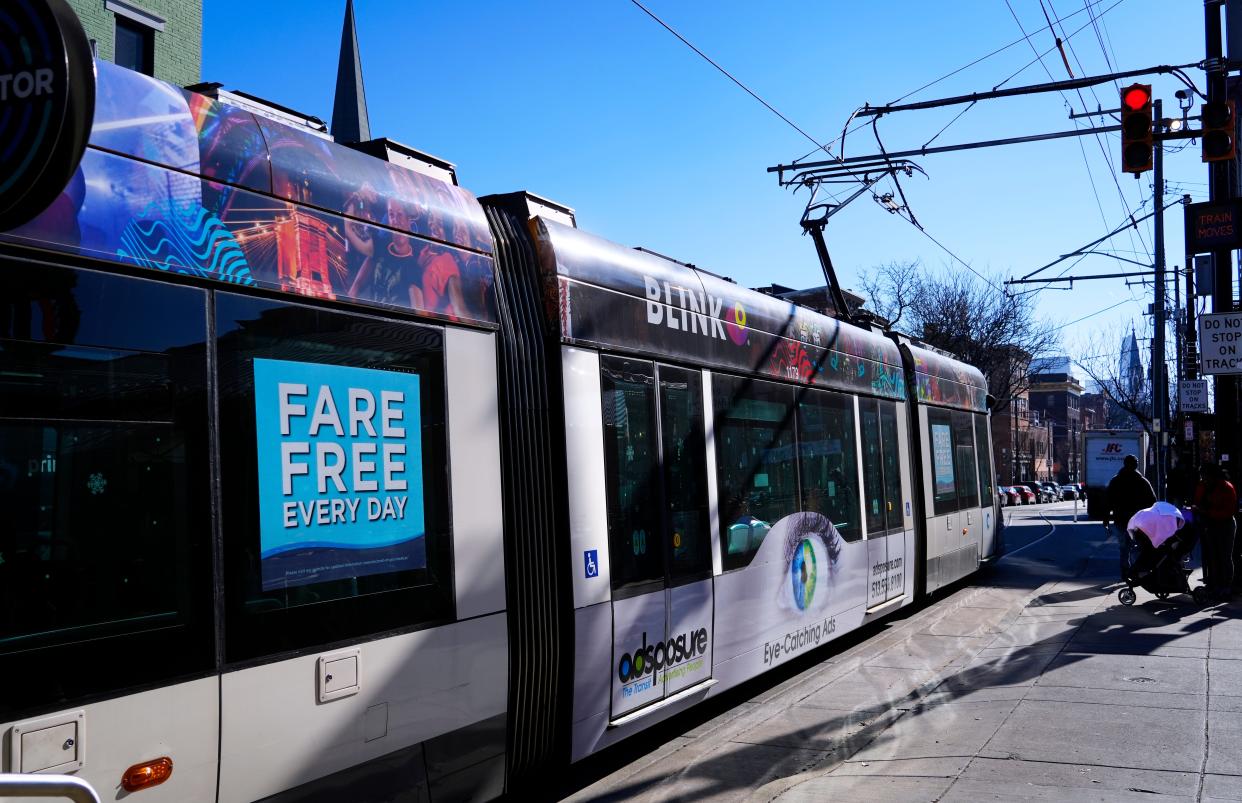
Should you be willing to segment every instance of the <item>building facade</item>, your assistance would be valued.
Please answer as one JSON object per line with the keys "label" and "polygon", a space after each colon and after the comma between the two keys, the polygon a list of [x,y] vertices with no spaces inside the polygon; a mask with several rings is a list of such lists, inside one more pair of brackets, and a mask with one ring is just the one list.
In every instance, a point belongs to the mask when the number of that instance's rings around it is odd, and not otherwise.
{"label": "building facade", "polygon": [[202,0],[75,0],[67,0],[80,19],[98,58],[153,76],[179,86],[187,86],[201,82],[202,38]]}
{"label": "building facade", "polygon": [[1084,387],[1073,374],[1068,358],[1053,358],[1032,366],[1028,393],[1032,412],[1052,428],[1052,464],[1053,479],[1059,483],[1076,482],[1082,480],[1082,420],[1081,405]]}
{"label": "building facade", "polygon": [[1053,427],[1036,412],[1031,411],[1026,393],[1014,397],[1002,408],[993,410],[990,421],[993,444],[994,467],[998,485],[1007,486],[1018,482],[1054,480],[1052,453],[1053,441]]}

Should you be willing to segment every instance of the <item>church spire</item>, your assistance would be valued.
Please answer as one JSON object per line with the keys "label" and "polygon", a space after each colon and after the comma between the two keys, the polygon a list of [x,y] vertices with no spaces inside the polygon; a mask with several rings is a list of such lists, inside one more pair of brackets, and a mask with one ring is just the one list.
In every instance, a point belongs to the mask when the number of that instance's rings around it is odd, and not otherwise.
{"label": "church spire", "polygon": [[354,17],[353,0],[347,0],[342,33],[341,47],[331,127],[331,133],[336,140],[343,143],[353,143],[367,141],[371,139],[359,48]]}

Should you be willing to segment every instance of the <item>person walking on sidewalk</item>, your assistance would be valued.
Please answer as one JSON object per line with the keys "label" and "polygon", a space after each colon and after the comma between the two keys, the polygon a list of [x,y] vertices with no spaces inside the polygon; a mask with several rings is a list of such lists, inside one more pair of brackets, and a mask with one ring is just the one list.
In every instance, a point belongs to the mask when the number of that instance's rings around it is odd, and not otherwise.
{"label": "person walking on sidewalk", "polygon": [[1111,521],[1119,542],[1120,574],[1124,579],[1129,568],[1130,539],[1126,529],[1130,519],[1138,511],[1148,508],[1156,502],[1156,496],[1149,481],[1138,472],[1138,458],[1131,454],[1124,458],[1122,467],[1110,482],[1106,491],[1106,508],[1103,522],[1106,528]]}
{"label": "person walking on sidewalk", "polygon": [[1220,597],[1229,595],[1234,575],[1233,550],[1236,531],[1237,493],[1223,469],[1214,464],[1205,464],[1201,470],[1201,479],[1195,490],[1194,499],[1195,515],[1202,529],[1201,539],[1206,585],[1210,594]]}

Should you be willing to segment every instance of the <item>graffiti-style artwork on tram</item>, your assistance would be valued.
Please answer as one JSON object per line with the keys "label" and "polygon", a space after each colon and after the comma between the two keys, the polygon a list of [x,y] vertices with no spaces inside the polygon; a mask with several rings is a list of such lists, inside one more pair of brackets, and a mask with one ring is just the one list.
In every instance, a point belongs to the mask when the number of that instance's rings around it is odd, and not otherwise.
{"label": "graffiti-style artwork on tram", "polygon": [[244,286],[259,286],[316,298],[350,300],[423,312],[450,320],[494,323],[497,319],[493,287],[492,242],[480,204],[464,190],[203,96],[100,62],[98,101],[91,143],[73,180],[49,210],[8,237],[157,270]]}
{"label": "graffiti-style artwork on tram", "polygon": [[974,367],[925,349],[912,347],[911,351],[914,363],[915,389],[920,402],[942,405],[978,412],[987,412],[987,384],[981,372]]}

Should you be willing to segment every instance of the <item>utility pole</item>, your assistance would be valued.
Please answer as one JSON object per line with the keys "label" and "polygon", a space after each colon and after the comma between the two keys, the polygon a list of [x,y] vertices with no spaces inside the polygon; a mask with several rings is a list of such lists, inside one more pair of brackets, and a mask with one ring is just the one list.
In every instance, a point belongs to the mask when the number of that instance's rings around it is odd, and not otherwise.
{"label": "utility pole", "polygon": [[[1156,431],[1155,447],[1156,465],[1156,492],[1158,500],[1166,500],[1166,453],[1165,444],[1167,429],[1167,374],[1165,367],[1165,272],[1164,216],[1162,211],[1154,217],[1154,269],[1155,273],[1154,302],[1154,334],[1152,344],[1151,364],[1153,415]],[[1164,180],[1163,161],[1163,140],[1157,136],[1154,145],[1154,209],[1163,211]],[[1158,99],[1153,102],[1154,127],[1156,135],[1163,134],[1162,101]]]}
{"label": "utility pole", "polygon": [[[1218,374],[1215,378],[1215,429],[1218,460],[1223,464],[1232,462],[1239,457],[1237,439],[1237,401],[1238,397],[1236,377]],[[1222,27],[1221,12],[1224,0],[1205,0],[1205,19],[1207,94],[1209,102],[1224,102],[1226,98],[1226,63],[1223,56]],[[1232,252],[1219,250],[1212,253],[1214,280],[1212,291],[1213,312],[1228,312],[1234,310]],[[1224,162],[1213,162],[1210,166],[1210,200],[1223,201],[1233,197],[1228,164]]]}

